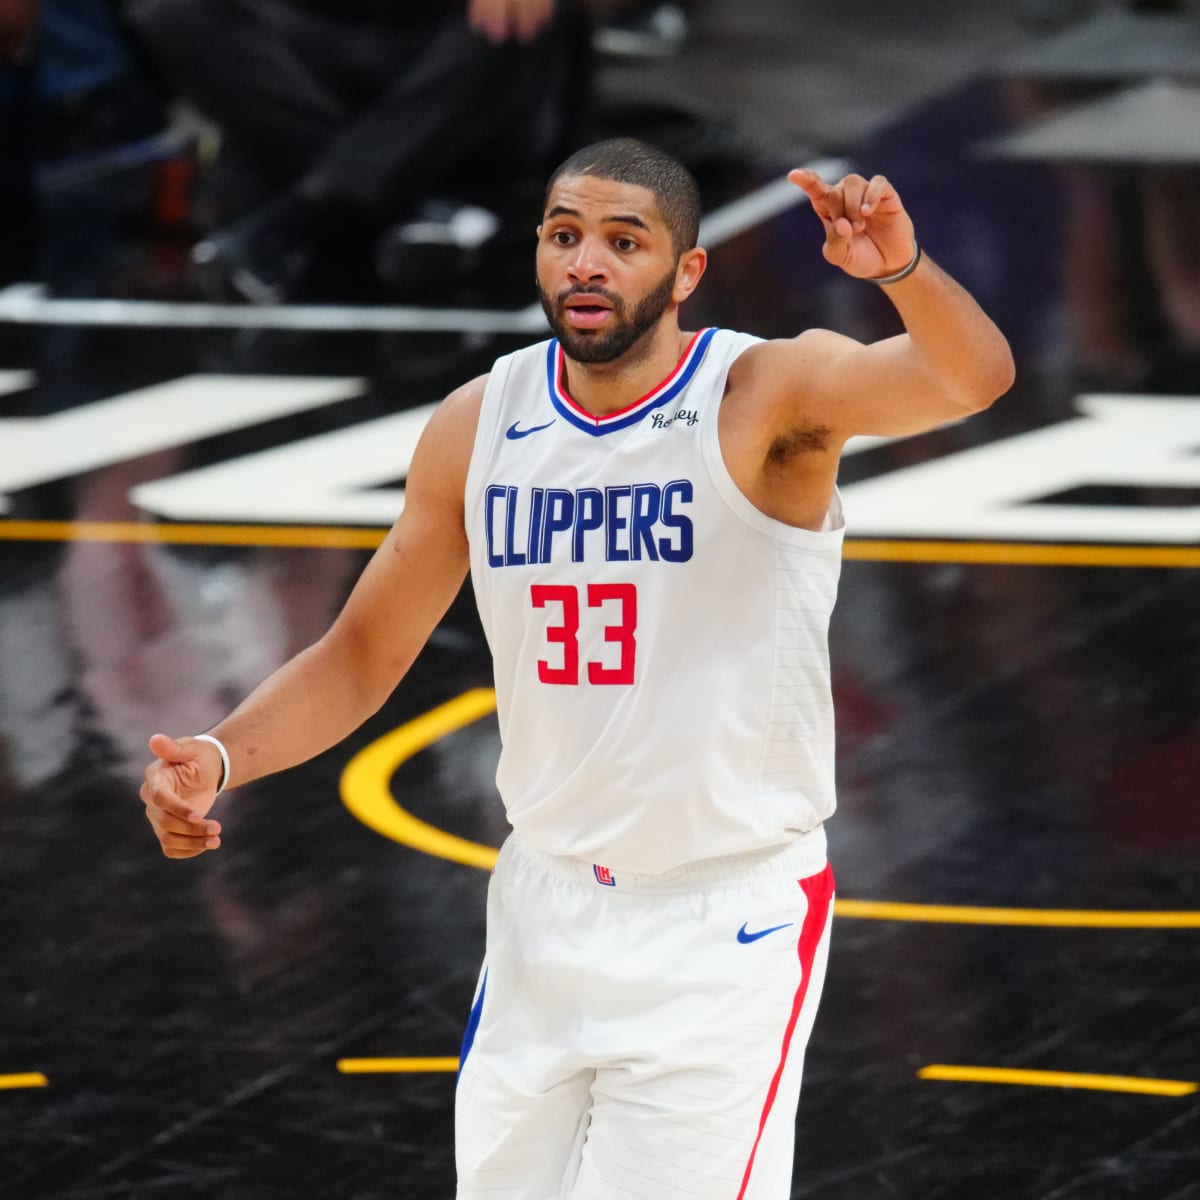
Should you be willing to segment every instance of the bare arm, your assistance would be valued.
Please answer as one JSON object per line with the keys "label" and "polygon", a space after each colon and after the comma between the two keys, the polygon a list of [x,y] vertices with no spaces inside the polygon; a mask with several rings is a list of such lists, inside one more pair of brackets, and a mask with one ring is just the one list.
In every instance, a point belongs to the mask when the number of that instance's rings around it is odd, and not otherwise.
{"label": "bare arm", "polygon": [[[916,433],[986,408],[1013,384],[1013,362],[1006,338],[968,293],[924,255],[913,272],[899,282],[882,285],[904,322],[906,333],[867,345],[827,330],[810,330],[793,339],[767,343],[756,349],[755,379],[774,400],[775,419],[783,430],[800,418],[827,428],[837,446],[854,434],[898,435]],[[916,244],[913,225],[894,187],[883,177],[849,176],[831,187],[810,171],[793,171],[789,178],[807,193],[826,230],[825,258],[856,278],[868,280],[901,272],[912,260]]]}
{"label": "bare arm", "polygon": [[[228,749],[231,768],[228,788],[301,763],[336,744],[378,710],[407,671],[462,585],[469,563],[464,521],[465,481],[483,389],[482,378],[454,392],[436,411],[418,445],[408,479],[404,512],[368,564],[332,628],[319,641],[279,668],[212,732]],[[214,802],[223,767],[217,749],[208,742],[156,734],[149,744],[157,759],[147,769],[141,795],[164,852],[170,857],[190,857],[219,845],[219,825],[204,818]]]}

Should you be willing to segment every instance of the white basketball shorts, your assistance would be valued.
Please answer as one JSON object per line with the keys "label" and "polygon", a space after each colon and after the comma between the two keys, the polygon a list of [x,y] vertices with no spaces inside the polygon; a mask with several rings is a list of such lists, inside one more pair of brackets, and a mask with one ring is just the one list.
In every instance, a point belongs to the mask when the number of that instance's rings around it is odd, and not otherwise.
{"label": "white basketball shorts", "polygon": [[458,1200],[786,1200],[790,1193],[796,1116],[805,1047],[812,1028],[826,969],[834,887],[821,829],[784,849],[694,864],[657,876],[635,875],[540,853],[511,836],[503,847],[489,888],[486,957],[464,1041],[456,1104]]}

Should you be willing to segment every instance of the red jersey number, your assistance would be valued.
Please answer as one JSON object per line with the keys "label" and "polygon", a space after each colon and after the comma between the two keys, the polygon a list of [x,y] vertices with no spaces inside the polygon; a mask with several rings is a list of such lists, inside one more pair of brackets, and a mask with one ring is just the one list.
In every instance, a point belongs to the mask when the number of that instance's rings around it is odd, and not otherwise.
{"label": "red jersey number", "polygon": [[[617,617],[617,623],[603,625],[603,641],[620,646],[619,661],[615,667],[606,666],[603,662],[590,661],[585,664],[587,683],[595,685],[631,685],[635,679],[637,596],[635,585],[627,583],[589,584],[586,589],[586,604],[589,609],[600,609]],[[578,588],[568,585],[536,585],[531,585],[531,602],[536,609],[556,604],[560,610],[560,623],[547,625],[545,633],[547,642],[561,647],[560,665],[554,665],[547,659],[538,660],[538,678],[542,683],[578,685],[580,681],[580,653],[579,638],[581,610]]]}

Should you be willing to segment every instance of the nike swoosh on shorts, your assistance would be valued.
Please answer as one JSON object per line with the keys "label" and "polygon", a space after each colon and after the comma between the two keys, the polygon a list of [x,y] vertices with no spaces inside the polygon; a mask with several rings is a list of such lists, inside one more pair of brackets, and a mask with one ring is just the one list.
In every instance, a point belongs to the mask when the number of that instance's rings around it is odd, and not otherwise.
{"label": "nike swoosh on shorts", "polygon": [[770,934],[789,927],[795,923],[790,922],[753,932],[747,932],[745,922],[738,932],[737,939],[741,944],[747,944],[758,940]]}

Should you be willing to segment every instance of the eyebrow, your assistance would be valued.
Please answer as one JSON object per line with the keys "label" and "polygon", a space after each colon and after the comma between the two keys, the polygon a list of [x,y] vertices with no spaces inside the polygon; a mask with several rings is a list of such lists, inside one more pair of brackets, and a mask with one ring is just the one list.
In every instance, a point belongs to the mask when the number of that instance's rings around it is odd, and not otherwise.
{"label": "eyebrow", "polygon": [[[643,219],[633,214],[616,214],[603,218],[603,223],[614,223],[631,225],[649,231],[650,227]],[[565,216],[580,218],[581,214],[577,211],[562,205],[556,205],[545,214],[546,219]]]}

